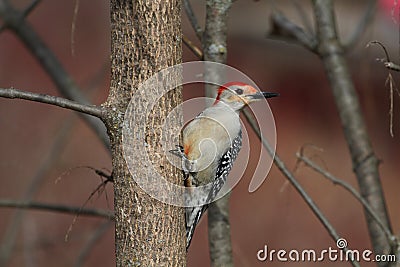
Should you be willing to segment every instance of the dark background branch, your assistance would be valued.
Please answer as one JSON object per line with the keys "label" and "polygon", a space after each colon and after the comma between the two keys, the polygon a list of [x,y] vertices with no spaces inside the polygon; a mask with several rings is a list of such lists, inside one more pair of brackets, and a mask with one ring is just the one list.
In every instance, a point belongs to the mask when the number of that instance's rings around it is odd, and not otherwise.
{"label": "dark background branch", "polygon": [[[36,58],[51,78],[63,96],[69,99],[86,105],[90,105],[90,103],[72,79],[66,72],[61,64],[50,50],[36,33],[34,29],[24,20],[24,14],[15,9],[8,0],[0,1],[0,16],[3,20],[4,26],[13,31],[18,38],[24,43],[27,48]],[[105,146],[109,149],[109,141],[105,127],[101,120],[83,113],[78,113],[94,131],[102,141]]]}
{"label": "dark background branch", "polygon": [[[278,13],[271,16],[275,26],[274,32],[285,37],[290,37],[309,49],[319,55],[325,67],[325,70],[329,79],[347,143],[351,154],[353,165],[353,169],[356,175],[361,191],[362,196],[374,210],[386,227],[391,230],[384,197],[380,181],[378,168],[379,162],[375,155],[371,145],[358,99],[344,56],[344,47],[340,42],[337,32],[334,11],[332,1],[328,0],[314,0],[313,4],[316,21],[317,38],[316,43],[311,42],[303,30]],[[386,238],[381,228],[367,211],[365,213],[372,243],[376,254],[388,253],[391,249]],[[373,17],[376,3],[371,0],[361,21],[348,42],[347,50],[356,42],[369,24]]]}
{"label": "dark background branch", "polygon": [[[267,151],[273,159],[275,166],[277,166],[280,171],[287,179],[292,185],[300,195],[311,210],[324,227],[335,242],[341,237],[333,226],[314,201],[297,180],[293,174],[286,166],[284,162],[274,150],[271,146],[268,141],[261,133],[257,122],[249,110],[244,110],[245,117],[254,131],[257,135],[262,143],[263,146]],[[357,261],[354,260],[349,262],[354,266],[360,266]],[[343,249],[346,251],[348,248]]]}
{"label": "dark background branch", "polygon": [[400,71],[400,66],[397,64],[391,61],[390,58],[389,54],[385,46],[385,45],[378,41],[374,40],[375,41],[371,41],[367,44],[367,48],[368,47],[372,45],[376,45],[380,46],[383,50],[385,54],[385,58],[381,58],[377,59],[379,62],[383,62],[384,66],[390,70],[399,71]]}
{"label": "dark background branch", "polygon": [[[233,261],[229,213],[229,202],[230,192],[227,195],[209,205],[208,212],[208,229],[209,247],[211,266],[233,266]],[[232,0],[206,0],[206,22],[202,45],[203,47],[204,60],[222,63],[226,63],[227,55],[228,13],[232,4]],[[223,77],[224,74],[211,70],[206,73],[207,77],[215,77],[214,79],[206,78],[208,80],[220,81],[220,84],[223,84],[226,77]],[[214,99],[216,95],[217,89],[216,85],[205,84],[205,96]]]}
{"label": "dark background branch", "polygon": [[[37,168],[36,172],[30,180],[26,190],[22,198],[22,202],[30,202],[40,189],[44,182],[46,175],[45,175],[60,158],[66,145],[66,140],[70,135],[70,131],[72,127],[72,120],[68,119],[66,122],[64,121],[55,135],[51,148],[43,158],[41,163]],[[24,221],[25,215],[24,209],[20,209],[15,211],[12,217],[9,221],[1,241],[0,254],[0,266],[5,266],[11,256],[15,246],[16,240],[21,229],[21,225]]]}
{"label": "dark background branch", "polygon": [[86,266],[85,265],[85,261],[88,257],[91,252],[92,252],[93,248],[104,235],[110,227],[114,225],[114,223],[109,221],[106,221],[101,223],[99,227],[95,230],[88,241],[85,245],[81,250],[74,265],[74,267]]}
{"label": "dark background branch", "polygon": [[[316,20],[316,24],[318,40],[318,53],[324,65],[331,87],[345,136],[351,156],[353,165],[353,171],[355,172],[362,195],[378,215],[381,221],[391,230],[384,197],[380,180],[378,168],[379,162],[372,148],[362,113],[358,97],[351,79],[349,70],[343,55],[343,48],[340,43],[337,33],[333,4],[331,0],[314,0],[313,3]],[[369,232],[374,250],[376,254],[383,254],[388,253],[391,249],[389,243],[377,222],[365,211]]]}
{"label": "dark background branch", "polygon": [[196,34],[199,40],[202,41],[203,37],[203,31],[200,26],[197,19],[195,14],[194,13],[191,5],[190,0],[183,0],[183,5],[187,16],[192,26],[192,27]]}
{"label": "dark background branch", "polygon": [[377,223],[385,234],[388,240],[394,245],[398,246],[398,242],[396,238],[387,227],[387,226],[383,224],[378,216],[375,212],[369,205],[366,201],[359,193],[356,189],[355,189],[348,183],[343,180],[336,177],[332,174],[324,169],[309,158],[305,156],[300,152],[296,153],[297,158],[303,162],[309,167],[319,173],[326,178],[336,185],[339,185],[352,194],[356,200],[360,202],[369,214],[371,216],[372,216]]}
{"label": "dark background branch", "polygon": [[52,212],[67,213],[80,216],[87,216],[102,217],[110,220],[114,220],[114,216],[113,212],[104,210],[97,209],[93,209],[78,207],[56,204],[50,204],[38,202],[30,201],[22,201],[16,200],[0,199],[0,207],[4,207],[24,209],[34,209],[48,211]]}
{"label": "dark background branch", "polygon": [[196,47],[191,40],[186,37],[187,36],[183,35],[182,38],[183,43],[188,47],[199,60],[202,60],[203,58],[203,54],[200,48]]}
{"label": "dark background branch", "polygon": [[344,41],[343,46],[346,51],[350,50],[355,48],[357,44],[360,40],[362,36],[365,32],[367,28],[371,25],[377,10],[377,0],[369,0],[368,3],[366,10],[363,15],[360,21],[354,31],[351,35],[348,40]]}
{"label": "dark background branch", "polygon": [[299,26],[292,22],[279,12],[274,12],[271,16],[271,22],[272,28],[268,36],[270,38],[282,38],[287,39],[290,41],[294,41],[304,46],[311,51],[315,51],[317,43],[315,37],[306,32]]}
{"label": "dark background branch", "polygon": [[103,116],[103,109],[100,107],[92,105],[82,104],[60,97],[34,93],[20,90],[13,88],[6,89],[0,88],[0,97],[12,99],[21,99],[28,100],[36,102],[48,104],[68,109],[100,118],[104,117]]}

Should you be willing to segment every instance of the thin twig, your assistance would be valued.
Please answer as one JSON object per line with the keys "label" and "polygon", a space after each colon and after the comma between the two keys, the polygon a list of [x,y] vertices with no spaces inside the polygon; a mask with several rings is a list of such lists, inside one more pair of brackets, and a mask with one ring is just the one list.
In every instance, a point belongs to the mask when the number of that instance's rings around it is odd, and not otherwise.
{"label": "thin twig", "polygon": [[[3,20],[4,26],[13,31],[16,35],[25,45],[31,52],[32,55],[36,58],[53,81],[63,96],[69,99],[86,105],[90,105],[90,103],[72,79],[66,72],[61,64],[49,48],[45,44],[41,38],[37,34],[28,22],[24,18],[22,13],[14,8],[8,1],[0,1],[0,16]],[[94,131],[101,140],[106,148],[109,149],[109,140],[104,123],[97,118],[88,115],[84,113],[78,113]]]}
{"label": "thin twig", "polygon": [[300,3],[298,0],[294,0],[290,2],[292,2],[295,8],[295,12],[296,10],[300,19],[301,19],[304,26],[306,30],[310,33],[314,32],[313,31],[312,23],[310,21],[309,17],[305,11],[304,8],[304,2]]}
{"label": "thin twig", "polygon": [[[93,190],[85,201],[81,206],[80,208],[83,209],[92,197],[97,193],[100,195],[103,192],[105,192],[105,195],[108,202],[107,194],[105,190],[106,185],[110,182],[114,182],[112,172],[111,174],[107,174],[107,173],[103,171],[90,166],[76,166],[64,172],[58,177],[55,179],[55,183],[56,183],[60,182],[63,176],[68,175],[70,174],[72,170],[80,169],[82,168],[89,169],[95,172],[100,177],[101,181],[101,183]],[[70,233],[77,220],[80,215],[79,211],[74,217],[65,235],[65,241],[67,241]]]}
{"label": "thin twig", "polygon": [[183,0],[183,3],[185,11],[193,29],[195,32],[199,40],[202,41],[203,37],[203,31],[199,25],[196,17],[191,6],[190,0]]}
{"label": "thin twig", "polygon": [[393,123],[394,111],[393,112],[394,104],[394,98],[393,93],[394,82],[391,73],[389,72],[388,76],[385,82],[385,86],[387,86],[388,83],[389,85],[389,95],[390,103],[389,114],[390,120],[389,127],[389,131],[392,138],[394,137],[393,127]]}
{"label": "thin twig", "polygon": [[389,241],[393,244],[397,244],[397,239],[391,232],[383,223],[377,215],[376,213],[362,196],[349,184],[343,180],[336,177],[327,171],[322,168],[317,164],[307,157],[300,152],[296,153],[297,158],[303,162],[312,169],[319,173],[329,180],[333,183],[341,186],[349,192],[360,202],[370,215],[374,218],[385,234]]}
{"label": "thin twig", "polygon": [[79,12],[80,0],[75,0],[75,3],[74,8],[72,21],[71,26],[71,52],[72,56],[75,56],[75,37],[76,27],[78,12]]}
{"label": "thin twig", "polygon": [[24,17],[24,18],[28,16],[36,7],[41,1],[42,0],[33,0],[25,9],[22,13]]}
{"label": "thin twig", "polygon": [[377,41],[371,41],[367,44],[366,48],[372,45],[376,45],[380,46],[383,50],[385,54],[385,58],[377,59],[379,62],[383,62],[384,66],[389,70],[388,76],[385,82],[385,86],[389,85],[389,96],[390,104],[389,113],[390,121],[389,126],[389,130],[391,137],[394,137],[393,126],[394,111],[393,113],[394,105],[394,91],[395,89],[398,94],[400,97],[400,93],[395,84],[391,74],[390,70],[399,71],[400,71],[400,66],[390,61],[389,54],[386,48],[381,42]]}
{"label": "thin twig", "polygon": [[91,166],[83,165],[85,166],[77,166],[70,168],[65,171],[54,180],[55,184],[59,183],[62,179],[64,177],[71,174],[72,171],[79,169],[88,169],[94,171],[95,174],[99,175],[100,178],[106,178],[104,179],[108,181],[106,182],[114,182],[113,180],[113,176],[112,174],[108,174],[104,171],[99,169],[97,169]]}
{"label": "thin twig", "polygon": [[271,16],[272,28],[268,36],[270,39],[271,37],[286,38],[290,41],[294,41],[298,42],[305,47],[311,51],[315,52],[317,44],[315,37],[307,33],[300,27],[289,20],[283,15],[279,12],[274,12]]}
{"label": "thin twig", "polygon": [[[325,228],[329,234],[335,242],[341,238],[335,229],[316,204],[289,170],[285,164],[275,152],[270,145],[266,139],[261,133],[258,125],[256,121],[252,115],[248,110],[244,110],[245,117],[254,131],[257,135],[261,141],[264,147],[273,159],[274,163],[282,173],[288,180],[293,186],[303,199],[315,215]],[[360,265],[354,260],[350,262],[354,266],[358,266]]]}
{"label": "thin twig", "polygon": [[372,45],[376,45],[380,46],[383,50],[385,54],[385,58],[380,59],[376,59],[380,62],[383,62],[384,65],[387,69],[392,70],[399,72],[400,71],[400,67],[399,65],[392,62],[390,60],[389,54],[386,48],[381,42],[374,40],[375,41],[371,41],[365,46],[368,47]]}
{"label": "thin twig", "polygon": [[356,28],[350,37],[343,45],[345,50],[347,51],[350,49],[354,48],[356,43],[360,40],[360,38],[367,28],[371,23],[374,17],[376,10],[377,1],[375,0],[369,0],[367,8],[363,16],[358,24]]}
{"label": "thin twig", "polygon": [[[93,169],[95,168],[89,167],[90,169],[95,170],[96,174],[98,174],[101,178],[105,178],[105,179],[101,181],[101,182],[90,194],[84,203],[82,204],[81,209],[85,209],[84,208],[91,198],[97,193],[100,195],[100,193],[105,191],[105,188],[108,182],[112,182],[112,175],[108,175],[103,172],[104,171]],[[79,211],[74,217],[65,235],[65,241],[68,241],[70,233],[72,232],[73,227],[75,224],[77,220],[80,215]]]}
{"label": "thin twig", "polygon": [[372,45],[376,45],[380,46],[383,50],[385,54],[386,58],[382,60],[385,62],[390,62],[390,59],[389,54],[386,48],[380,41],[374,40],[375,41],[370,41],[366,46],[367,48]]}
{"label": "thin twig", "polygon": [[[28,16],[34,9],[41,0],[34,0],[34,2],[33,0],[23,12],[22,10],[22,17],[24,18]],[[7,28],[7,24],[4,24],[0,26],[0,33],[6,29]]]}
{"label": "thin twig", "polygon": [[6,89],[0,88],[0,97],[8,98],[13,99],[21,99],[53,105],[72,110],[76,111],[100,118],[102,118],[103,114],[103,110],[100,106],[82,104],[60,97],[34,93],[20,90],[12,88]]}
{"label": "thin twig", "polygon": [[105,218],[110,220],[114,220],[114,213],[110,211],[98,209],[82,209],[81,207],[77,207],[55,204],[50,204],[38,202],[30,201],[23,201],[4,199],[0,199],[0,207],[4,207],[24,209],[34,209],[55,212],[74,214],[74,215],[78,214],[82,216],[89,216],[100,217]]}
{"label": "thin twig", "polygon": [[183,34],[182,39],[184,44],[193,52],[195,56],[201,60],[203,59],[203,54],[200,48],[199,48],[184,35]]}
{"label": "thin twig", "polygon": [[81,249],[79,254],[74,265],[76,267],[78,267],[83,266],[86,259],[89,255],[93,248],[98,242],[99,240],[107,231],[113,224],[112,222],[108,221],[102,223],[90,237],[85,246]]}
{"label": "thin twig", "polygon": [[[46,174],[63,153],[62,152],[66,144],[66,140],[69,135],[72,124],[72,118],[70,118],[61,122],[57,132],[54,136],[51,148],[43,158],[29,183],[29,184],[21,199],[26,202],[32,200],[37,192],[40,188],[46,176]],[[16,210],[9,220],[5,228],[1,242],[0,251],[0,266],[5,266],[13,252],[16,240],[20,231],[20,227],[25,218],[25,210]]]}
{"label": "thin twig", "polygon": [[396,91],[398,96],[400,96],[400,93],[395,83],[391,73],[389,70],[388,76],[385,82],[385,86],[387,86],[389,83],[389,89],[390,107],[389,111],[390,121],[390,127],[389,125],[390,134],[393,138],[394,136],[393,126],[394,112],[394,91]]}
{"label": "thin twig", "polygon": [[399,72],[400,72],[400,65],[397,64],[392,62],[384,62],[384,66],[388,69],[393,70]]}

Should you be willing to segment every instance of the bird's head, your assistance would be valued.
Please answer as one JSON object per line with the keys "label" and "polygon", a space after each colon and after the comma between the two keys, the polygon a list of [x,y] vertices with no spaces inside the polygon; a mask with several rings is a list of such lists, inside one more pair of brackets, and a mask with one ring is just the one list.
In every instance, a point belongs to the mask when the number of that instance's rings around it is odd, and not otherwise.
{"label": "bird's head", "polygon": [[263,99],[268,98],[275,97],[279,95],[278,93],[265,92],[261,92],[252,86],[245,83],[239,82],[230,82],[223,85],[218,89],[218,93],[216,99],[215,104],[221,101],[237,110],[238,110],[251,103]]}

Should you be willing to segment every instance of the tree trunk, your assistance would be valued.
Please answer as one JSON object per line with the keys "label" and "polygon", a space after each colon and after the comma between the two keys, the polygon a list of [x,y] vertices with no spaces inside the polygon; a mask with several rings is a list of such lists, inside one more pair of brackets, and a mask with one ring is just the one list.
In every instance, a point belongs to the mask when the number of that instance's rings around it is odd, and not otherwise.
{"label": "tree trunk", "polygon": [[[333,5],[333,1],[323,0],[314,0],[313,3],[316,20],[317,35],[319,43],[318,48],[318,52],[324,64],[325,69],[329,79],[341,122],[346,140],[351,154],[354,174],[356,174],[361,194],[372,208],[386,227],[391,229],[378,169],[379,161],[375,155],[368,135],[357,94],[350,76],[350,72],[347,66],[343,53],[343,48],[341,44],[337,33]],[[380,255],[391,253],[391,247],[383,231],[373,217],[365,210],[365,214],[370,235],[375,254]],[[390,265],[390,263],[380,262],[378,266],[385,266]]]}
{"label": "tree trunk", "polygon": [[[233,266],[233,262],[229,213],[229,201],[230,193],[222,198],[210,204],[208,211],[208,227],[209,247],[211,266]],[[206,0],[206,23],[203,38],[203,42],[204,60],[226,64],[227,58],[227,51],[228,13],[232,4],[232,0]],[[206,71],[207,80],[219,81],[221,85],[226,82],[226,77],[216,69],[210,68]],[[217,92],[219,86],[210,84],[206,84],[205,88],[208,105],[212,104]]]}
{"label": "tree trunk", "polygon": [[[137,0],[133,1],[111,0],[111,12],[112,48],[111,55],[112,65],[110,93],[104,106],[108,111],[105,121],[111,141],[113,161],[113,173],[115,198],[114,203],[116,219],[115,233],[116,259],[116,266],[186,266],[184,217],[182,208],[165,204],[151,197],[139,187],[133,177],[150,177],[153,166],[168,181],[177,184],[182,182],[181,172],[168,163],[160,141],[163,134],[162,126],[167,115],[177,104],[181,103],[181,89],[176,89],[163,96],[148,115],[148,122],[145,140],[131,142],[136,156],[144,159],[130,173],[125,161],[122,142],[122,134],[123,120],[127,107],[132,95],[143,94],[138,89],[139,85],[159,71],[169,66],[181,63],[182,54],[181,41],[181,5],[179,0]],[[146,103],[135,103],[133,113],[138,114],[143,113]],[[180,118],[171,122],[176,124],[175,130],[179,131]],[[141,130],[139,124],[137,129],[133,128],[131,132],[135,134]],[[157,93],[157,88],[153,88],[145,94]],[[152,164],[146,164],[146,152]],[[140,149],[145,142],[148,150]]]}

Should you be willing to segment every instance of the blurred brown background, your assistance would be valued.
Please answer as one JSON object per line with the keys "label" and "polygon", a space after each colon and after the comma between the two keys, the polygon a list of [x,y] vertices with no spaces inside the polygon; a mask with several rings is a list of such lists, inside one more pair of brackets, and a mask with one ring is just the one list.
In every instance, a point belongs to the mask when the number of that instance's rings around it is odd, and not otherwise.
{"label": "blurred brown background", "polygon": [[[349,155],[333,100],[321,62],[316,56],[299,46],[265,38],[269,28],[269,16],[273,8],[281,10],[288,18],[298,23],[302,21],[292,1],[261,1],[237,0],[231,9],[228,39],[228,64],[242,71],[255,81],[260,88],[281,93],[280,97],[269,102],[274,114],[277,131],[277,152],[293,171],[296,161],[295,153],[305,144],[313,144],[323,149],[323,153],[309,148],[306,153],[335,175],[357,187]],[[0,175],[1,179],[0,199],[22,200],[27,191],[34,191],[33,200],[48,203],[81,206],[100,182],[100,178],[91,170],[82,166],[111,170],[111,158],[100,141],[75,113],[55,107],[26,101],[0,98]],[[336,248],[335,244],[304,202],[274,166],[262,188],[250,194],[247,189],[256,162],[250,162],[243,178],[233,191],[231,201],[231,224],[233,248],[236,266],[345,266],[344,262],[304,263],[258,262],[255,254],[266,245],[271,249],[326,249],[330,246]],[[395,94],[394,107],[394,139],[389,134],[389,90],[384,83],[389,72],[375,59],[384,55],[378,47],[364,48],[370,40],[379,40],[386,45],[394,62],[399,58],[399,20],[390,12],[396,1],[379,1],[375,17],[362,37],[348,54],[348,61],[361,102],[373,146],[382,163],[380,167],[382,181],[394,233],[400,233],[399,189],[400,185],[398,160],[400,137],[400,98]],[[43,0],[29,16],[28,20],[60,60],[66,69],[94,104],[100,104],[106,99],[109,85],[110,26],[108,1],[80,1],[73,44],[71,34],[74,6],[74,1],[55,1]],[[74,266],[82,250],[105,220],[96,218],[79,217],[73,227],[67,242],[63,240],[73,220],[73,215],[38,211],[25,211],[20,227],[15,230],[17,235],[8,266]],[[303,166],[296,169],[297,178],[352,249],[362,250],[371,248],[361,205],[348,193]],[[59,95],[51,80],[17,38],[8,30],[0,33],[0,88],[13,87],[33,92]],[[335,1],[338,26],[343,40],[347,40],[357,26],[369,1]],[[112,225],[95,243],[83,266],[115,266],[113,231]],[[208,266],[207,224],[204,218],[197,230],[188,255],[188,266]],[[0,207],[0,240],[2,248],[11,241],[8,237],[16,210]],[[112,210],[113,188],[108,185],[105,193],[95,195],[86,206]],[[199,45],[184,13],[183,30],[185,35]],[[204,16],[204,5],[202,1],[191,1],[201,23]],[[196,91],[191,87],[183,92],[185,99],[204,94],[199,87]],[[184,62],[198,59],[184,46]],[[248,127],[253,150],[259,147],[257,138]],[[307,12],[311,20],[309,1],[297,1]],[[21,9],[30,1],[11,1]],[[394,73],[394,80],[398,82],[399,74]],[[371,262],[361,266],[375,266]]]}

